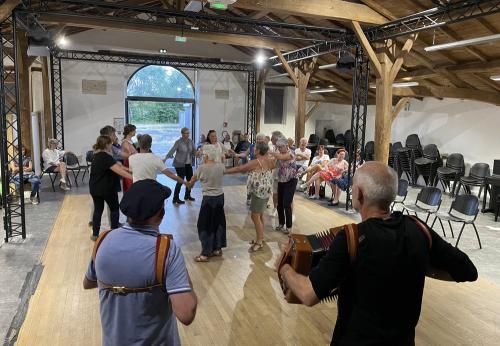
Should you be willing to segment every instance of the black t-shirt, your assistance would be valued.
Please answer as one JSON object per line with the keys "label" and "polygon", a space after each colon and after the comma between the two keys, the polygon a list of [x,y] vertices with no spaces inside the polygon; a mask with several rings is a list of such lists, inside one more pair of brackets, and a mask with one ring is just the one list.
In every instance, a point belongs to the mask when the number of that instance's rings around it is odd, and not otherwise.
{"label": "black t-shirt", "polygon": [[94,154],[91,166],[89,185],[90,194],[94,196],[105,196],[110,194],[119,192],[121,190],[119,174],[118,175],[110,169],[117,162],[111,155],[105,152],[99,152]]}
{"label": "black t-shirt", "polygon": [[351,266],[347,246],[345,233],[341,232],[335,239],[329,251],[316,267],[312,270],[309,277],[316,295],[320,300],[326,297],[338,286],[338,317],[330,345],[414,345],[415,329],[419,318],[426,271],[430,264],[437,269],[446,270],[456,282],[477,280],[477,271],[470,259],[464,253],[452,246],[431,230],[432,246],[430,250],[427,238],[422,230],[408,217],[396,212],[387,220],[372,218],[358,224],[359,246],[355,263]]}

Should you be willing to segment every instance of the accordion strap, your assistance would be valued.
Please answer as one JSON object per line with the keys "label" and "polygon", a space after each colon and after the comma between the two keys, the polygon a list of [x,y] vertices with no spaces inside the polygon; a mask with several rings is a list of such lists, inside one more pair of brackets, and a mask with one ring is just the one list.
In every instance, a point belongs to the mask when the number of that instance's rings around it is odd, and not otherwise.
{"label": "accordion strap", "polygon": [[358,229],[357,224],[352,223],[354,224],[347,224],[344,226],[344,230],[346,235],[348,250],[351,265],[355,262],[357,255],[359,242],[358,235]]}

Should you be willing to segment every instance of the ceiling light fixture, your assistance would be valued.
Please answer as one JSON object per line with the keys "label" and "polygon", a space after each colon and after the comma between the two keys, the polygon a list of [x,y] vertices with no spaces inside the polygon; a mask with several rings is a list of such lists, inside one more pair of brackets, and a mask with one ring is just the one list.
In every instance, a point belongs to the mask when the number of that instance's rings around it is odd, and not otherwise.
{"label": "ceiling light fixture", "polygon": [[167,52],[167,50],[165,49],[159,49],[159,53],[164,54],[168,53]]}
{"label": "ceiling light fixture", "polygon": [[441,50],[461,47],[473,45],[485,44],[493,42],[500,40],[500,34],[492,35],[463,40],[452,42],[436,45],[425,47],[424,50],[428,52],[433,52]]}
{"label": "ceiling light fixture", "polygon": [[495,75],[497,76],[490,76],[490,79],[494,81],[500,81],[500,75]]}
{"label": "ceiling light fixture", "polygon": [[255,59],[256,64],[261,65],[263,65],[264,64],[266,60],[266,56],[262,53],[258,53]]}
{"label": "ceiling light fixture", "polygon": [[57,41],[57,45],[60,47],[64,47],[68,44],[68,40],[64,37],[66,36],[62,36],[58,37]]}
{"label": "ceiling light fixture", "polygon": [[203,5],[202,1],[196,0],[192,0],[185,6],[184,11],[195,12],[199,12],[202,10],[203,6]]}
{"label": "ceiling light fixture", "polygon": [[274,79],[278,78],[289,77],[288,73],[281,73],[283,74],[279,74],[273,75],[268,77],[268,79]]}
{"label": "ceiling light fixture", "polygon": [[333,63],[335,64],[332,64],[322,65],[317,68],[321,70],[327,69],[331,69],[336,68],[337,64],[338,63]]}
{"label": "ceiling light fixture", "polygon": [[335,88],[323,88],[325,89],[308,90],[308,93],[312,94],[319,93],[325,93],[334,92],[338,90]]}
{"label": "ceiling light fixture", "polygon": [[399,88],[410,87],[417,86],[420,84],[417,82],[403,82],[399,83],[393,83],[393,85],[391,85],[395,88]]}

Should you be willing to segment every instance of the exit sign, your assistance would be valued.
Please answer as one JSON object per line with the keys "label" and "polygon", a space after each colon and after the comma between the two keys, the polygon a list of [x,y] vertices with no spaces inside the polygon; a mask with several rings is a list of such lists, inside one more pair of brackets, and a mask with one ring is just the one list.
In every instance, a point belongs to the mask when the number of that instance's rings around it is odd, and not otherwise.
{"label": "exit sign", "polygon": [[228,7],[227,4],[223,3],[215,2],[211,2],[210,7],[214,9],[225,10],[227,10]]}
{"label": "exit sign", "polygon": [[183,43],[187,41],[187,37],[181,36],[175,36],[175,42],[181,42]]}

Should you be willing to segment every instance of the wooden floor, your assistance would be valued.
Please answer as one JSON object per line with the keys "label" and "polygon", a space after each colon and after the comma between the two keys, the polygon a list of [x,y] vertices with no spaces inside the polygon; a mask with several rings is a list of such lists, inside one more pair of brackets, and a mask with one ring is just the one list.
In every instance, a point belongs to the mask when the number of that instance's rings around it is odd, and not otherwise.
{"label": "wooden floor", "polygon": [[[190,206],[175,207],[168,203],[166,216],[161,227],[162,231],[174,234],[174,239],[181,245],[199,300],[197,317],[190,327],[181,326],[179,331],[184,345],[328,345],[336,318],[336,304],[321,304],[313,308],[287,304],[283,299],[272,265],[278,250],[276,242],[287,238],[267,228],[265,251],[254,254],[247,253],[248,243],[254,236],[253,226],[244,203],[245,189],[241,186],[225,187],[228,246],[223,258],[209,263],[194,263],[192,258],[201,251],[195,227],[200,203],[200,189],[195,189],[197,201]],[[82,279],[87,266],[93,243],[89,240],[90,231],[87,226],[90,204],[90,196],[67,196],[56,221],[41,261],[45,267],[37,289],[30,302],[28,313],[18,337],[17,345],[100,345],[100,332],[98,290],[83,291]],[[427,279],[421,316],[417,331],[417,345],[498,345],[500,341],[500,288],[484,279],[472,284],[454,284]],[[296,215],[295,231],[307,234],[348,222],[346,217],[299,197],[295,201],[294,211]]]}

